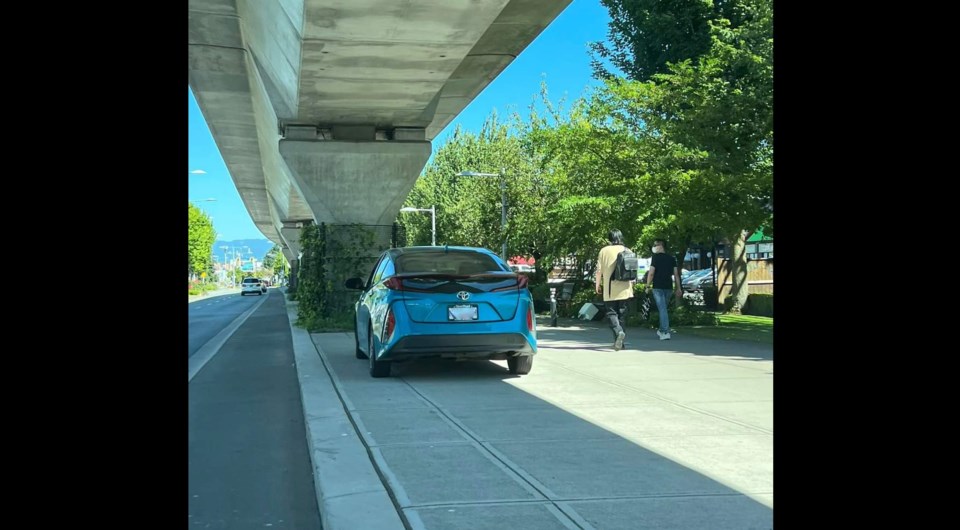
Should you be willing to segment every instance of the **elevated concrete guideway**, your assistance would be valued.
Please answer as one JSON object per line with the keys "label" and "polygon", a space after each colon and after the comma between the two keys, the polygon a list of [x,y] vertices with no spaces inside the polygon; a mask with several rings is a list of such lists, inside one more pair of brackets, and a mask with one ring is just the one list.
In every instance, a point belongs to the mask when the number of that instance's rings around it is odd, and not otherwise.
{"label": "elevated concrete guideway", "polygon": [[266,237],[281,246],[292,264],[299,254],[298,229],[303,222],[386,224],[392,222],[430,155],[432,139],[464,109],[569,4],[571,0],[189,0],[189,84],[252,220]]}

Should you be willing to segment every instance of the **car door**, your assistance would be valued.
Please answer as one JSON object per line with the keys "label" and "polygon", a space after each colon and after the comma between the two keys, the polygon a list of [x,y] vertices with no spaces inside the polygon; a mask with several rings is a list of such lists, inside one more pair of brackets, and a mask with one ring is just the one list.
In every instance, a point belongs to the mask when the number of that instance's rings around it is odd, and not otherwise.
{"label": "car door", "polygon": [[370,327],[370,316],[373,310],[374,298],[371,294],[374,286],[379,282],[383,275],[384,270],[390,261],[388,253],[384,252],[372,269],[365,285],[365,289],[361,293],[356,305],[355,332],[357,337],[357,341],[362,350],[366,350],[368,342],[368,331]]}

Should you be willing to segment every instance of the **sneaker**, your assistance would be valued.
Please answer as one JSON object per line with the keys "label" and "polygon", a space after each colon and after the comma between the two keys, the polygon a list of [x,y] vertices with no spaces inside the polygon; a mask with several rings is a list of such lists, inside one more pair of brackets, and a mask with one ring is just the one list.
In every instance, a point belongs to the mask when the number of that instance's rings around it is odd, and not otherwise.
{"label": "sneaker", "polygon": [[623,343],[625,338],[625,334],[623,331],[619,331],[617,335],[616,339],[613,346],[615,350],[621,350],[623,347]]}
{"label": "sneaker", "polygon": [[669,332],[663,333],[662,333],[658,331],[658,335],[660,340],[670,340],[671,336]]}

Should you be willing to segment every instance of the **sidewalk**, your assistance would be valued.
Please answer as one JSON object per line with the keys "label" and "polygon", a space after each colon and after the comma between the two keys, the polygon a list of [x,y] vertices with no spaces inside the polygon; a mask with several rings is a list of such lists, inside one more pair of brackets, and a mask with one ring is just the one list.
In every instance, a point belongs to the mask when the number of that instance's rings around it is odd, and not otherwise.
{"label": "sidewalk", "polygon": [[[769,528],[773,505],[772,462],[773,423],[772,394],[773,351],[769,345],[678,335],[669,341],[659,341],[653,329],[627,328],[626,350],[613,351],[611,333],[604,323],[560,318],[557,327],[548,326],[549,318],[537,317],[540,348],[532,374],[519,378],[504,377],[493,363],[449,363],[424,361],[401,366],[390,379],[371,381],[364,363],[355,359],[352,333],[309,333],[290,324],[319,508],[325,529],[377,528],[381,529],[495,527],[523,519],[527,528],[571,528],[574,521],[582,528],[628,528],[645,519],[647,526],[724,529]],[[286,302],[290,322],[296,319],[296,303]],[[474,480],[462,481],[465,468]]]}

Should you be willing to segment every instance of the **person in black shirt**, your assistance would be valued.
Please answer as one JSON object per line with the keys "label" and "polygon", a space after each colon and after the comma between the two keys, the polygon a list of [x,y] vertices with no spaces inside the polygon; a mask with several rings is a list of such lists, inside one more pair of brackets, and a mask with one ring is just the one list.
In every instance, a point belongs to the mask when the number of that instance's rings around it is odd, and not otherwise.
{"label": "person in black shirt", "polygon": [[652,287],[653,296],[659,312],[659,328],[657,333],[660,340],[667,340],[671,339],[668,311],[669,296],[673,290],[679,300],[682,296],[682,288],[676,261],[673,256],[665,253],[665,242],[661,239],[656,239],[652,248],[653,255],[646,279],[646,289],[649,293]]}

